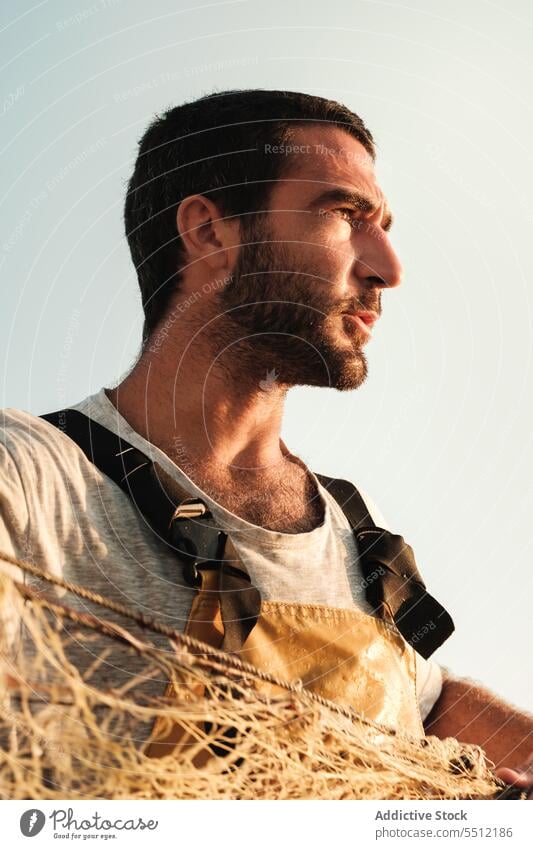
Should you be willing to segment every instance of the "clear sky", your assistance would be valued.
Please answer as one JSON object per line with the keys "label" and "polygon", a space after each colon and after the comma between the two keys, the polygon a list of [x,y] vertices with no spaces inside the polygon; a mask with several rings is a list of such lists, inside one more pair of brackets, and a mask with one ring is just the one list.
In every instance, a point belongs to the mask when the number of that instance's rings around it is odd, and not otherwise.
{"label": "clear sky", "polygon": [[43,2],[5,0],[0,11],[1,100],[0,107],[0,279],[0,405],[41,413],[68,404],[118,380],[136,358],[142,323],[140,303],[122,223],[123,196],[141,134],[155,112],[216,89],[255,87],[300,90],[341,100],[362,116],[378,141],[378,172],[396,218],[392,237],[406,270],[404,286],[383,295],[384,313],[369,348],[370,375],[365,387],[351,394],[298,388],[289,395],[283,437],[314,471],[351,478],[374,498],[392,527],[411,543],[428,587],[453,613],[458,631],[434,657],[454,671],[482,681],[523,707],[533,708],[531,661],[533,462],[531,399],[532,354],[531,55],[533,12],[527,0],[494,3],[487,0],[388,0],[289,0],[210,2],[187,0],[50,0]]}

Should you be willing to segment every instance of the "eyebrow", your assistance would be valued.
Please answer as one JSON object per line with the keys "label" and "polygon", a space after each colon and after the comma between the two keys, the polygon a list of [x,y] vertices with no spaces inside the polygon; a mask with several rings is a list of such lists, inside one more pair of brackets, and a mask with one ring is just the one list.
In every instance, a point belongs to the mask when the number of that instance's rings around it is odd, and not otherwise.
{"label": "eyebrow", "polygon": [[[366,214],[370,214],[376,211],[377,207],[374,201],[368,196],[356,190],[352,190],[339,187],[325,191],[312,201],[311,206],[314,208],[319,207],[333,203],[339,203],[351,206]],[[390,230],[393,222],[393,217],[389,209],[386,206],[381,226],[384,231]]]}

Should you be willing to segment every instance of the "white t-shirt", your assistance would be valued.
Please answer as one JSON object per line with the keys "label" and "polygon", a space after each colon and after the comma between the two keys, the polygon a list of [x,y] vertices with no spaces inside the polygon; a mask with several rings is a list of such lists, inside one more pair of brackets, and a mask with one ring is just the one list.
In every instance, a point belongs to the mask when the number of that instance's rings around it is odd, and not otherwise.
{"label": "white t-shirt", "polygon": [[[0,550],[28,560],[49,571],[137,609],[179,630],[184,630],[195,591],[184,582],[178,558],[152,532],[127,495],[89,461],[77,445],[56,428],[41,419],[21,410],[7,409],[0,412]],[[230,536],[262,598],[268,600],[360,608],[369,613],[354,535],[340,506],[314,476],[324,507],[324,522],[312,531],[296,534],[274,532],[251,524],[211,500],[167,455],[136,433],[114,407],[103,390],[73,406],[121,437],[156,462],[191,496],[199,496],[209,507],[215,519]],[[417,655],[417,690],[422,718],[426,717],[439,696],[443,684],[440,666]],[[368,496],[361,492],[376,525],[386,528],[385,520]],[[73,607],[99,613],[90,603],[68,597]],[[87,662],[80,645],[79,668]],[[161,692],[161,682],[153,681],[154,692]],[[112,681],[115,668],[106,670]],[[135,671],[130,662],[128,672]]]}

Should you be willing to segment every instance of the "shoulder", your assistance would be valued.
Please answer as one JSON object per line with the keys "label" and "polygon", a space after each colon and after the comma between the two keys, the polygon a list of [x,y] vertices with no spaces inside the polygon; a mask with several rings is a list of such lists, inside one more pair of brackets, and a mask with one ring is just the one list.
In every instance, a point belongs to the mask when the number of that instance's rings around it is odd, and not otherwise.
{"label": "shoulder", "polygon": [[41,461],[54,458],[58,460],[72,452],[78,447],[59,429],[38,416],[22,410],[10,408],[0,410],[0,445],[15,459],[31,459],[36,466]]}
{"label": "shoulder", "polygon": [[0,411],[0,454],[2,461],[2,487],[6,486],[6,477],[14,475],[24,490],[28,501],[49,501],[58,486],[64,487],[66,481],[75,482],[77,478],[81,482],[88,477],[101,477],[101,474],[86,457],[77,444],[58,428],[38,416],[19,409],[7,408]]}
{"label": "shoulder", "polygon": [[[32,466],[39,461],[43,453],[48,451],[50,447],[50,442],[57,442],[57,436],[50,433],[50,426],[37,416],[22,410],[11,408],[0,410],[0,451],[4,465],[9,467],[15,466],[20,476]],[[3,474],[7,471],[4,466]]]}
{"label": "shoulder", "polygon": [[331,480],[325,476],[315,474],[320,491],[323,497],[328,501],[333,512],[337,517],[341,517],[341,523],[345,524],[347,520],[341,505],[337,499],[344,501],[349,499],[352,487],[356,489],[363,501],[367,511],[374,522],[377,526],[386,530],[390,530],[388,523],[374,500],[366,491],[347,479],[335,479],[340,484],[336,499],[321,480]]}
{"label": "shoulder", "polygon": [[366,505],[370,515],[377,526],[386,530],[390,530],[388,523],[377,504],[366,491],[358,487],[358,490]]}

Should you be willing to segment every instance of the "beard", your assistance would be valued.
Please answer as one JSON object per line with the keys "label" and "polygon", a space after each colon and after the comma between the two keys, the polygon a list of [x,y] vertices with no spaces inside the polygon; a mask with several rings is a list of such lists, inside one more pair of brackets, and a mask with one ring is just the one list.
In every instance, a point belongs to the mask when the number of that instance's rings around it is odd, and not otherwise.
{"label": "beard", "polygon": [[340,301],[331,296],[328,279],[317,276],[316,263],[312,264],[287,245],[274,244],[268,229],[255,226],[254,231],[243,234],[243,242],[251,242],[241,247],[239,258],[230,282],[217,293],[218,308],[223,314],[225,331],[219,341],[230,348],[241,369],[244,365],[250,375],[273,375],[277,384],[328,387],[343,391],[358,388],[366,379],[368,367],[362,347],[367,337],[358,327],[348,335],[343,329],[342,313],[359,309],[373,309],[380,314],[380,292],[375,290]]}

